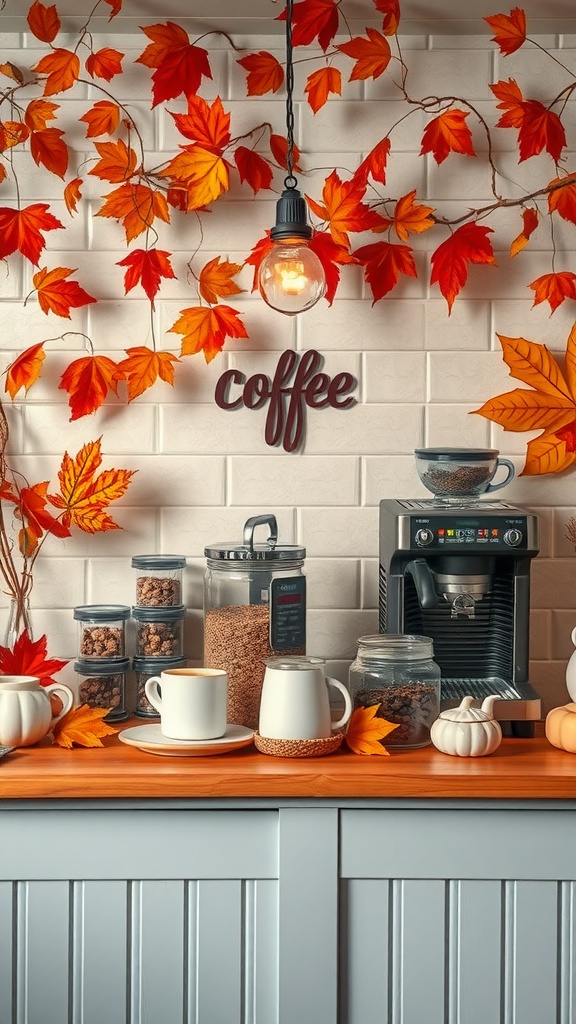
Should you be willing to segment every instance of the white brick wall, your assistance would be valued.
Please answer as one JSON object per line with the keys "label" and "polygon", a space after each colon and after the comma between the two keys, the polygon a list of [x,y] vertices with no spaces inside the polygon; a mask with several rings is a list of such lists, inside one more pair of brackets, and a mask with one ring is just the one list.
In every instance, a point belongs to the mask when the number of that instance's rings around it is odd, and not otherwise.
{"label": "white brick wall", "polygon": [[[538,254],[549,247],[549,232],[542,230],[527,253],[503,270],[472,267],[466,295],[456,300],[451,317],[436,287],[430,288],[424,256],[430,245],[427,235],[413,237],[421,277],[406,280],[386,299],[374,305],[357,268],[343,268],[341,286],[332,308],[323,302],[295,321],[272,312],[251,291],[252,271],[247,267],[240,280],[246,291],[231,303],[244,314],[250,339],[230,343],[209,366],[201,355],[185,359],[177,368],[175,388],[160,384],[126,408],[114,397],[95,415],[70,424],[66,396],[55,388],[63,367],[83,349],[77,334],[52,343],[42,381],[10,411],[13,459],[30,479],[56,479],[60,456],[103,434],[104,463],[139,470],[128,494],[112,511],[124,530],[91,537],[76,531],[69,540],[50,540],[37,564],[33,603],[34,629],[48,634],[50,655],[73,659],[77,651],[73,604],[106,600],[133,603],[132,553],[179,551],[188,557],[186,652],[193,662],[200,662],[203,553],[206,543],[240,539],[246,517],[266,510],[277,514],[281,540],[306,545],[309,589],[308,651],[329,658],[332,673],[344,679],[359,635],[377,629],[378,507],[379,498],[423,496],[411,453],[418,445],[494,445],[521,470],[527,435],[507,434],[470,411],[511,384],[496,334],[527,337],[562,353],[574,317],[567,301],[551,318],[548,306],[533,307],[527,282],[548,268]],[[67,229],[47,233],[48,262],[79,268],[74,276],[100,302],[73,313],[71,323],[44,316],[33,300],[22,303],[30,288],[31,268],[11,258],[9,273],[0,268],[0,344],[4,366],[25,346],[68,330],[87,331],[98,349],[119,357],[127,346],[151,343],[150,310],[139,288],[124,297],[123,270],[114,265],[125,254],[124,231],[114,221],[94,216],[107,183],[86,177],[85,199],[72,221],[62,205],[62,183],[16,152],[22,199],[50,202]],[[542,550],[534,568],[532,628],[533,679],[548,706],[565,701],[564,670],[572,648],[569,636],[576,619],[576,556],[564,536],[566,519],[576,512],[576,474],[552,478],[516,478],[505,497],[538,510],[542,517]],[[305,448],[292,455],[264,444],[265,410],[224,412],[213,403],[214,383],[227,366],[271,373],[283,348],[319,349],[331,374],[347,369],[358,377],[358,405],[350,410],[308,411]],[[296,92],[296,132],[304,169],[299,186],[319,200],[329,167],[352,170],[383,131],[405,113],[386,75],[376,81],[350,84],[315,117]],[[559,71],[533,48],[501,60],[485,35],[456,41],[448,36],[407,38],[404,57],[414,66],[408,83],[413,94],[464,94],[485,114],[494,115],[488,83],[503,77],[536,82],[534,91],[558,90],[565,84]],[[416,186],[419,200],[451,210],[491,199],[485,163],[454,155],[440,167],[418,155],[424,118],[417,109],[395,133],[385,194],[396,196]],[[202,263],[218,254],[240,263],[274,218],[274,199],[235,187],[202,222]],[[143,50],[143,35],[99,36],[95,44],[115,46],[126,54],[121,96],[137,119],[147,153],[165,160],[182,141],[167,110],[183,109],[177,100],[150,111],[147,70],[130,63]],[[244,74],[221,40],[211,39],[213,78],[202,92],[210,100],[220,93],[237,135],[264,119],[284,131],[284,105],[278,96],[244,99]],[[179,337],[165,332],[196,295],[186,279],[186,264],[201,240],[194,217],[158,229],[158,245],[171,251],[178,280],[164,283],[153,318],[159,346],[178,351]],[[84,160],[85,129],[74,122],[97,97],[96,90],[80,86],[57,99],[77,150],[71,172]],[[529,186],[533,175],[555,174],[547,156],[518,165],[512,133],[495,132],[504,153],[503,166],[513,179]],[[41,55],[35,40],[3,35],[0,61],[29,62]],[[507,262],[506,247],[519,221],[517,211],[494,223],[499,264]],[[562,225],[559,263],[573,269],[576,233]],[[248,47],[282,50],[276,37],[241,42]],[[14,201],[14,187],[3,185],[0,202]],[[554,52],[573,67],[573,49]]]}

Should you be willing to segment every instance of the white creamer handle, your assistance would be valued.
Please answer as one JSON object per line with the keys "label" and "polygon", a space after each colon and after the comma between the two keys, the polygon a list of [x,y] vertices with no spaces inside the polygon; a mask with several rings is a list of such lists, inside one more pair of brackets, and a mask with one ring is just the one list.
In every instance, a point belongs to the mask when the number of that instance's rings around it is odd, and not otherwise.
{"label": "white creamer handle", "polygon": [[334,722],[332,722],[331,728],[333,732],[347,724],[352,714],[352,703],[349,691],[345,685],[338,680],[330,677],[326,677],[327,684],[339,690],[343,695],[345,703],[345,709],[341,718]]}
{"label": "white creamer handle", "polygon": [[62,703],[62,710],[56,715],[52,717],[51,726],[57,723],[72,708],[74,701],[74,695],[71,689],[66,685],[58,683],[54,683],[43,687],[44,691],[47,695],[54,693],[59,697]]}

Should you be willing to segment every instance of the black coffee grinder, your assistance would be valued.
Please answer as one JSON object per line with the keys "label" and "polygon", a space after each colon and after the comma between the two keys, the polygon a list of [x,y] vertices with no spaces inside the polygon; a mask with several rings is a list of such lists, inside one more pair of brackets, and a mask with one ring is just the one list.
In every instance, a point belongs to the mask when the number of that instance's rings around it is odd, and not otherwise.
{"label": "black coffee grinder", "polygon": [[[538,554],[538,516],[504,502],[473,496],[443,494],[427,500],[384,500],[380,501],[379,568],[379,632],[424,635],[433,638],[435,659],[441,670],[441,708],[456,706],[468,694],[479,704],[490,694],[500,695],[493,712],[508,735],[533,735],[533,723],[541,717],[541,700],[528,680],[529,660],[530,574],[531,560]],[[459,449],[429,449],[425,452],[463,452]],[[442,464],[441,475],[445,487],[444,477],[453,467]]]}

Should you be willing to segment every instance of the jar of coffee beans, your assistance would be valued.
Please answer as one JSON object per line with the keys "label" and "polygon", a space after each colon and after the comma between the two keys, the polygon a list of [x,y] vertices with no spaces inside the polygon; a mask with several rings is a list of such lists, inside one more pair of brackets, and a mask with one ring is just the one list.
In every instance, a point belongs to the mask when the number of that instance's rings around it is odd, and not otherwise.
{"label": "jar of coffee beans", "polygon": [[78,698],[81,705],[87,705],[92,708],[105,708],[110,710],[105,717],[104,721],[120,721],[128,718],[128,712],[126,706],[126,674],[131,666],[128,657],[114,660],[98,660],[80,659],[74,663],[74,668],[78,676]]}
{"label": "jar of coffee beans", "polygon": [[132,557],[131,563],[136,572],[136,605],[144,607],[155,607],[178,606],[182,603],[182,580],[183,570],[186,565],[186,557],[177,555],[140,555]]}
{"label": "jar of coffee beans", "polygon": [[169,607],[145,607],[133,606],[132,611],[132,616],[136,624],[136,646],[135,653],[138,657],[151,658],[166,658],[183,657],[183,625],[185,614],[185,605]]}
{"label": "jar of coffee beans", "polygon": [[130,607],[122,605],[87,605],[74,607],[74,619],[78,621],[79,634],[78,651],[80,659],[100,659],[107,660],[126,657],[126,623],[130,616]]}
{"label": "jar of coffee beans", "polygon": [[354,709],[376,707],[376,716],[397,724],[397,728],[388,734],[383,742],[387,748],[417,748],[430,744],[430,728],[440,712],[440,668],[433,659],[433,640],[425,636],[380,634],[359,637],[356,658],[349,670],[349,687]]}
{"label": "jar of coffee beans", "polygon": [[182,668],[188,666],[186,657],[172,658],[146,658],[135,656],[133,660],[133,668],[135,673],[136,687],[136,704],[134,713],[138,717],[151,719],[160,717],[155,707],[149,702],[145,692],[145,684],[150,677],[160,675],[163,670],[173,668]]}
{"label": "jar of coffee beans", "polygon": [[[204,666],[224,669],[228,676],[228,722],[254,729],[258,726],[261,693],[266,660],[275,654],[290,655],[306,654],[306,580],[302,570],[306,553],[304,548],[297,545],[277,543],[278,530],[275,515],[266,514],[249,518],[245,523],[242,542],[217,543],[205,548],[207,567],[204,579]],[[254,532],[260,525],[268,528],[268,538],[263,542],[255,543]]]}

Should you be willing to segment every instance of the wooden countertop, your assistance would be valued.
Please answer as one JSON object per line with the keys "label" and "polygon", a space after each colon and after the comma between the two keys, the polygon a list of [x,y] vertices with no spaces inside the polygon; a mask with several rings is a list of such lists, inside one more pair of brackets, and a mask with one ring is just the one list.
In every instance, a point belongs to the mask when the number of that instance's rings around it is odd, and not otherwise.
{"label": "wooden countertop", "polygon": [[[419,750],[391,752],[389,756],[357,756],[344,747],[329,756],[301,759],[271,757],[258,752],[253,745],[217,756],[169,757],[151,754],[124,744],[116,736],[104,738],[104,747],[63,749],[44,741],[35,747],[20,748],[0,760],[0,799],[91,798],[299,798],[463,798],[576,799],[576,756],[552,747],[545,738],[505,739],[496,752],[488,757],[462,758],[444,755],[431,746]],[[119,729],[142,722],[126,722]]]}

